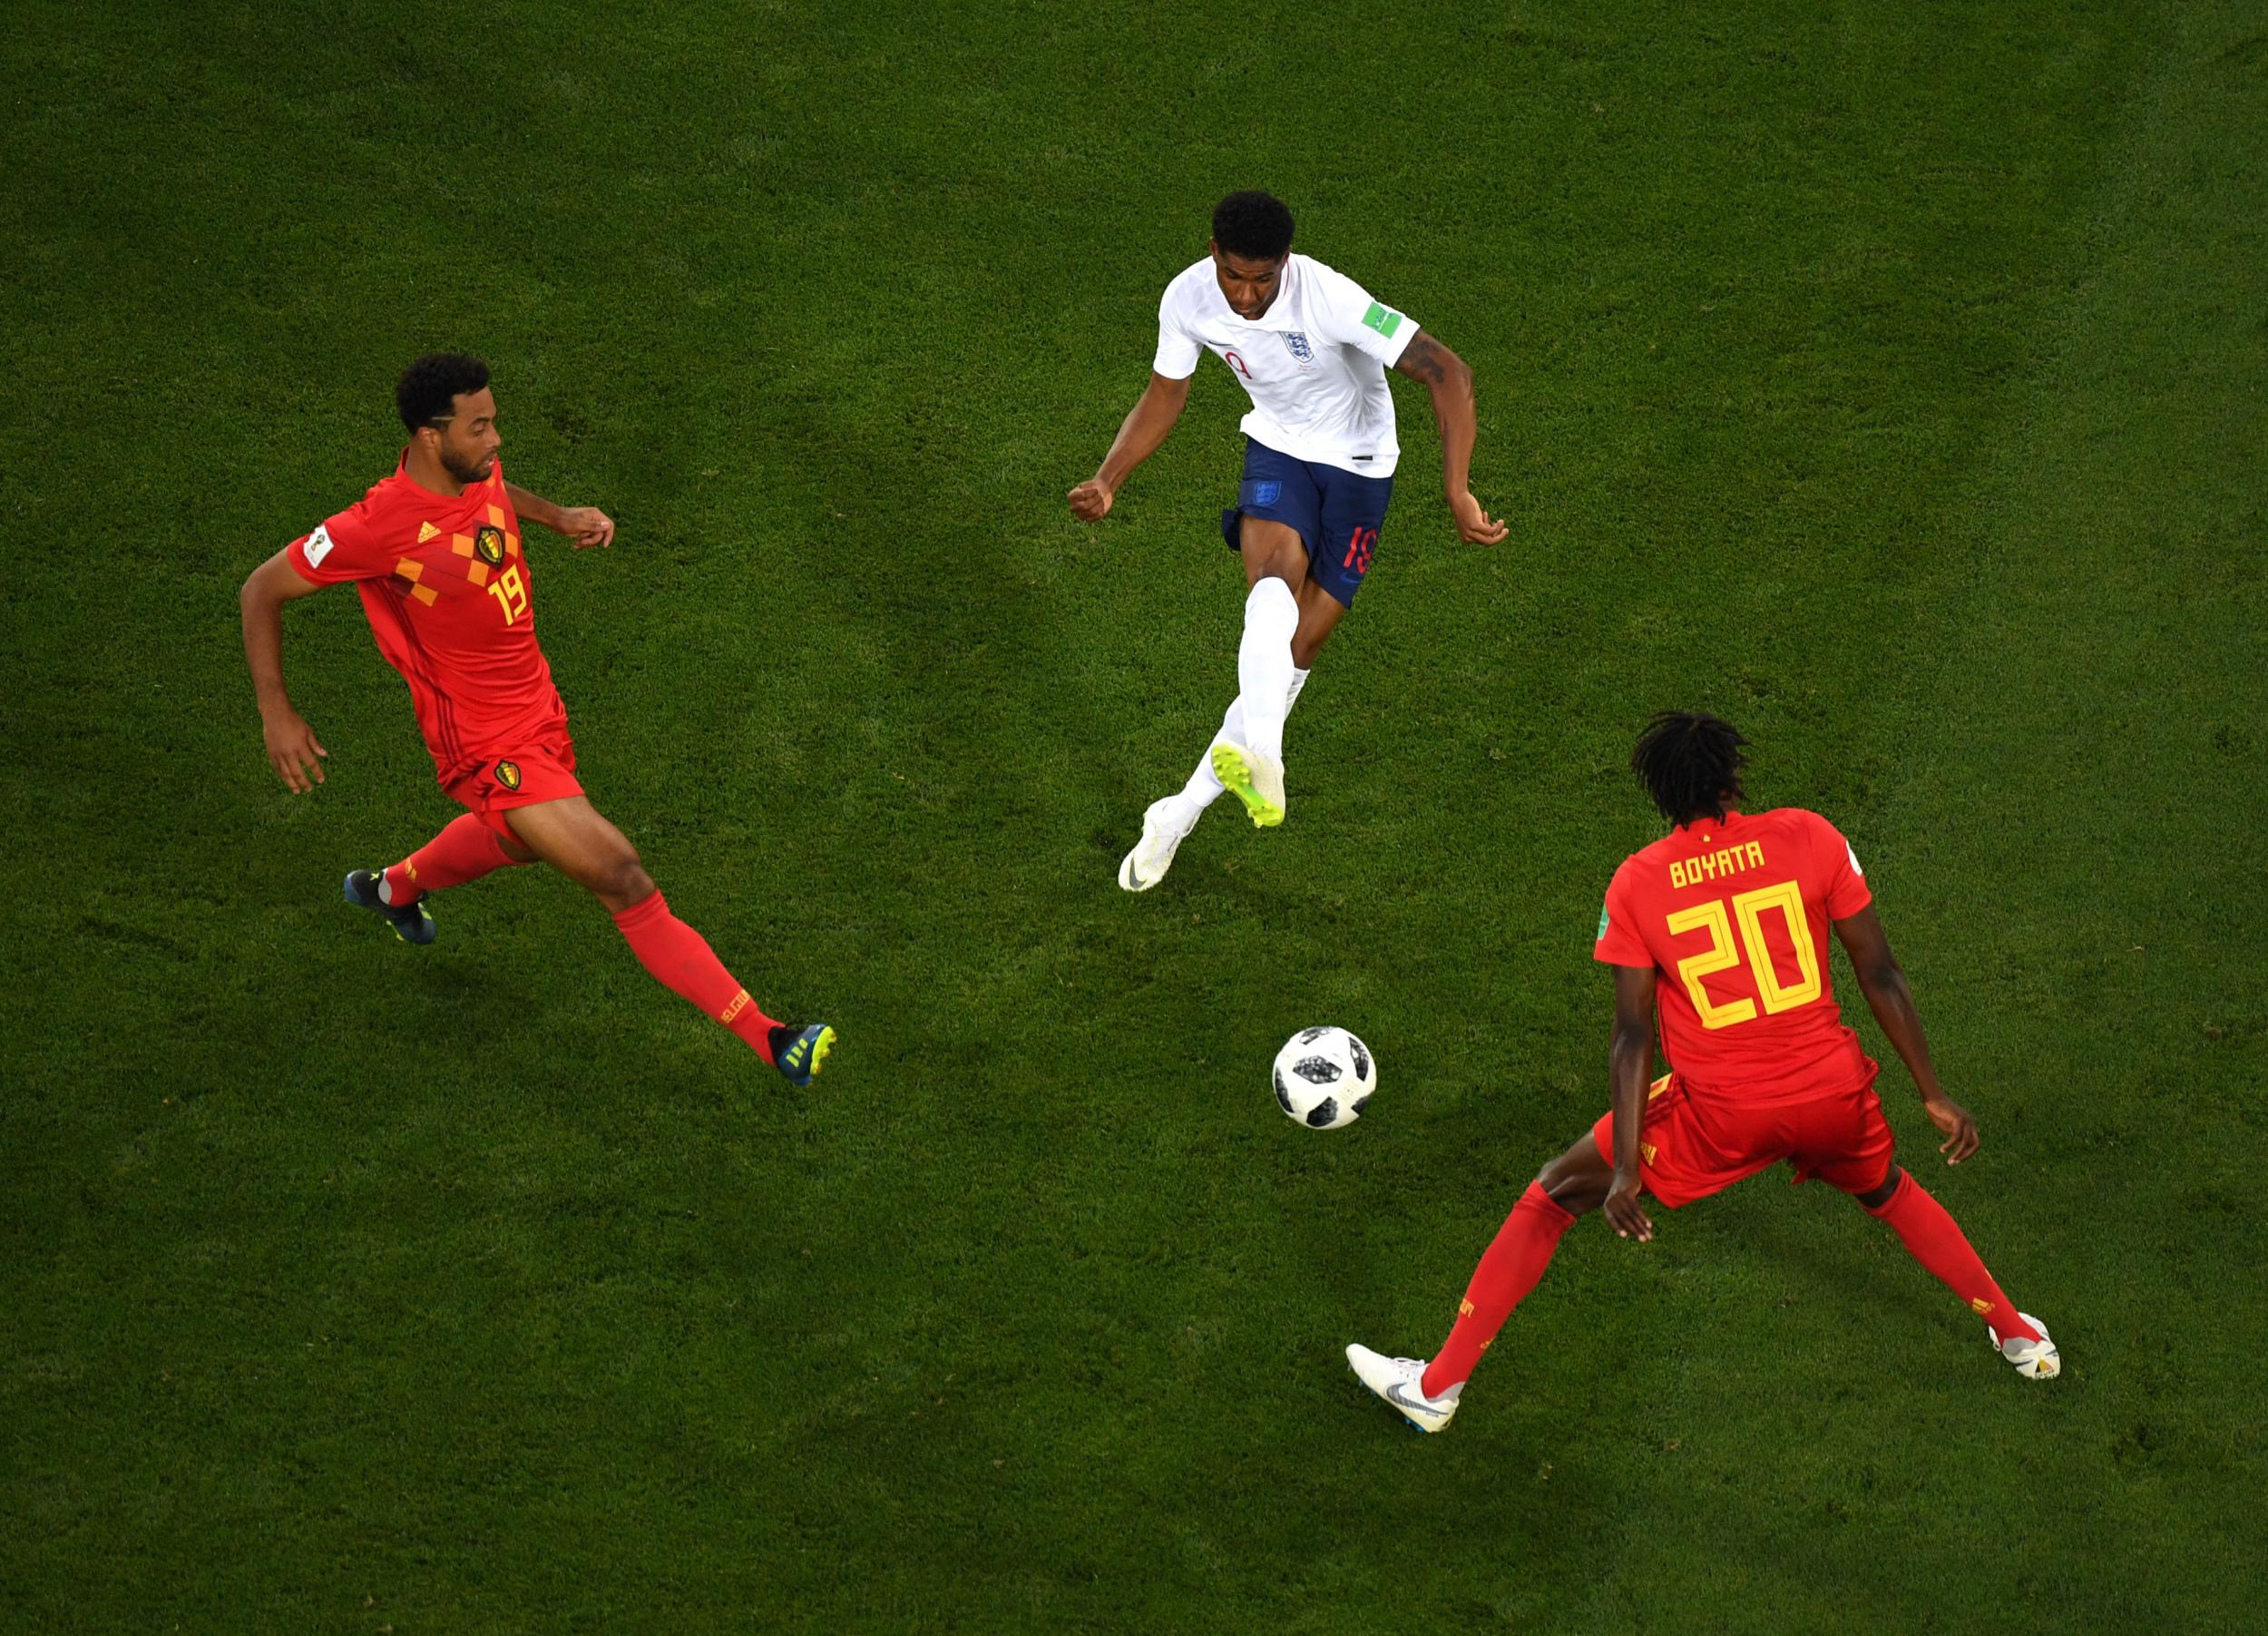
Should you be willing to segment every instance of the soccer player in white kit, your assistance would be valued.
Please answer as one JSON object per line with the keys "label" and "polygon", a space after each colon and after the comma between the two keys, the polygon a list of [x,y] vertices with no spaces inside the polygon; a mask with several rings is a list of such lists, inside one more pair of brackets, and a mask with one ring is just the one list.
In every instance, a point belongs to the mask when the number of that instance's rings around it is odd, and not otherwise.
{"label": "soccer player in white kit", "polygon": [[1278,826],[1286,817],[1282,740],[1285,721],[1319,651],[1354,599],[1376,548],[1400,453],[1386,367],[1426,383],[1442,442],[1445,494],[1461,539],[1493,544],[1508,534],[1469,492],[1468,474],[1476,426],[1471,370],[1411,319],[1320,261],[1290,252],[1295,226],[1287,207],[1266,192],[1242,191],[1226,197],[1214,212],[1210,254],[1174,279],[1162,299],[1153,376],[1095,475],[1069,492],[1071,512],[1086,522],[1104,517],[1126,477],[1160,446],[1179,417],[1202,350],[1220,355],[1254,401],[1241,425],[1248,441],[1237,505],[1222,514],[1223,536],[1242,556],[1249,589],[1237,663],[1239,692],[1185,789],[1147,808],[1141,838],[1120,864],[1119,884],[1132,892],[1155,887],[1205,808],[1226,789],[1235,791],[1258,828]]}

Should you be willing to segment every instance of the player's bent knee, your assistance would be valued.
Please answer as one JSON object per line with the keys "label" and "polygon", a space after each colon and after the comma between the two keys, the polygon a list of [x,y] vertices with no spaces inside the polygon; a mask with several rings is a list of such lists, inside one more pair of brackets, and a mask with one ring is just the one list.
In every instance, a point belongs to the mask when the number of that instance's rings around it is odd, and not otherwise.
{"label": "player's bent knee", "polygon": [[1856,1201],[1868,1210],[1876,1210],[1886,1204],[1894,1194],[1903,1173],[1900,1167],[1892,1162],[1882,1181],[1875,1189],[1864,1193],[1854,1195]]}
{"label": "player's bent knee", "polygon": [[1305,544],[1297,531],[1284,524],[1247,516],[1244,521],[1241,546],[1250,584],[1256,585],[1264,578],[1278,578],[1297,593],[1308,575]]}
{"label": "player's bent knee", "polygon": [[1586,1214],[1603,1204],[1611,1179],[1611,1171],[1598,1156],[1594,1143],[1586,1136],[1569,1151],[1543,1166],[1535,1180],[1555,1204],[1575,1215]]}
{"label": "player's bent knee", "polygon": [[1572,1215],[1580,1216],[1595,1210],[1603,1204],[1608,1189],[1605,1179],[1591,1176],[1573,1177],[1563,1176],[1551,1180],[1540,1180],[1546,1196],[1554,1203]]}
{"label": "player's bent knee", "polygon": [[1295,553],[1268,557],[1258,561],[1247,560],[1247,588],[1256,587],[1264,581],[1271,578],[1282,582],[1296,597],[1306,580],[1306,564],[1304,555]]}
{"label": "player's bent knee", "polygon": [[586,885],[611,910],[619,912],[651,896],[658,888],[634,851],[626,850],[604,862]]}

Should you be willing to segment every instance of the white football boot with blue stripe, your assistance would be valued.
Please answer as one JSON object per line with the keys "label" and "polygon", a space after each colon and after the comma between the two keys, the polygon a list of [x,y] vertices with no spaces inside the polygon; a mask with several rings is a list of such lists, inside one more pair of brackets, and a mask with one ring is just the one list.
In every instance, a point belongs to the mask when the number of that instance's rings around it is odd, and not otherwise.
{"label": "white football boot with blue stripe", "polygon": [[1396,1410],[1417,1431],[1431,1434],[1444,1430],[1457,1410],[1458,1397],[1427,1398],[1421,1385],[1428,1360],[1385,1357],[1356,1343],[1344,1348],[1351,1367],[1365,1386]]}

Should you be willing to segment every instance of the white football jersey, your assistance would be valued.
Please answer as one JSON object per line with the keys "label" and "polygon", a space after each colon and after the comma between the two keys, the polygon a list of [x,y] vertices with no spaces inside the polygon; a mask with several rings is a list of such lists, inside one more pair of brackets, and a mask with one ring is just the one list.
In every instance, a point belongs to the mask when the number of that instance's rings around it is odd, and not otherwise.
{"label": "white football jersey", "polygon": [[1396,362],[1420,328],[1412,318],[1378,302],[1357,283],[1310,257],[1288,255],[1276,299],[1260,319],[1247,322],[1228,307],[1208,255],[1170,282],[1161,301],[1155,374],[1182,380],[1194,374],[1202,349],[1216,352],[1235,373],[1254,402],[1240,428],[1256,442],[1293,457],[1379,478],[1393,474],[1399,456],[1393,398],[1383,371]]}

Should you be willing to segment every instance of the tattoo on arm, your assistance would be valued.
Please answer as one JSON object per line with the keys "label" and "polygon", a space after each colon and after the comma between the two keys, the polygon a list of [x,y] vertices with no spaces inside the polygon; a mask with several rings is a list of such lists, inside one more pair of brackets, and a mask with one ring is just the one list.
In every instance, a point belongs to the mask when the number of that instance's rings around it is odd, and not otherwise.
{"label": "tattoo on arm", "polygon": [[1451,355],[1428,335],[1421,331],[1411,341],[1394,366],[1395,371],[1434,386],[1444,385],[1450,377]]}

